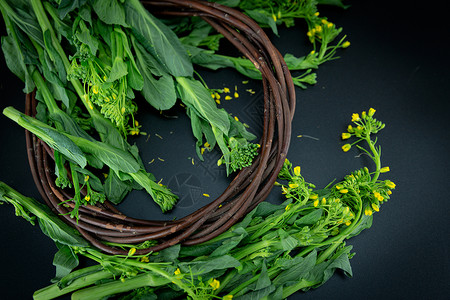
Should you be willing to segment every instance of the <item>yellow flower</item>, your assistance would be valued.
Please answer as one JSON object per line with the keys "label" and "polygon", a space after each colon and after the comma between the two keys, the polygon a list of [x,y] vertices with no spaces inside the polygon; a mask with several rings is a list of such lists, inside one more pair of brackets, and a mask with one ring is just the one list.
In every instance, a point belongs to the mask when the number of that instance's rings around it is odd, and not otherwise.
{"label": "yellow flower", "polygon": [[294,183],[290,183],[289,186],[289,187],[293,189],[298,187],[298,184]]}
{"label": "yellow flower", "polygon": [[224,300],[232,300],[233,296],[234,295],[227,295],[222,298]]}
{"label": "yellow flower", "polygon": [[379,206],[377,204],[373,203],[371,205],[374,211],[375,210],[377,212],[379,212]]}
{"label": "yellow flower", "polygon": [[328,29],[329,28],[331,28],[334,24],[330,22],[327,24]]}
{"label": "yellow flower", "polygon": [[368,114],[371,118],[372,117],[376,111],[375,109],[371,108],[370,107]]}
{"label": "yellow flower", "polygon": [[90,201],[90,196],[88,195],[87,196],[86,195],[84,199],[86,200],[84,201]]}
{"label": "yellow flower", "polygon": [[387,193],[389,195],[393,194],[392,193],[392,191],[388,190]]}
{"label": "yellow flower", "polygon": [[99,87],[96,85],[94,85],[92,91],[93,89],[93,93],[95,94],[98,94],[99,90]]}
{"label": "yellow flower", "polygon": [[220,100],[216,99],[215,102],[220,105],[221,104]]}
{"label": "yellow flower", "polygon": [[136,250],[137,249],[133,247],[133,248],[130,249],[128,253],[128,256],[133,256],[135,254]]}
{"label": "yellow flower", "polygon": [[321,199],[323,200],[321,201],[322,203],[322,205],[324,205],[328,202],[327,201],[325,197]]}
{"label": "yellow flower", "polygon": [[319,33],[322,31],[322,26],[318,25],[316,25],[315,28],[316,32]]}
{"label": "yellow flower", "polygon": [[216,99],[220,99],[222,97],[217,93],[215,93],[215,97]]}
{"label": "yellow flower", "polygon": [[361,115],[362,118],[365,119],[367,115],[366,112],[367,111],[363,111]]}
{"label": "yellow flower", "polygon": [[211,145],[207,142],[205,142],[204,145],[205,148],[209,148],[210,146]]}
{"label": "yellow flower", "polygon": [[364,212],[366,216],[371,216],[373,212],[370,208],[366,207]]}
{"label": "yellow flower", "polygon": [[89,175],[86,175],[84,179],[84,180],[86,183],[89,179]]}
{"label": "yellow flower", "polygon": [[318,198],[317,200],[315,200],[313,204],[315,208],[316,207],[317,207],[319,203],[319,202]]}
{"label": "yellow flower", "polygon": [[343,140],[348,139],[352,136],[351,135],[350,133],[342,133],[341,137]]}
{"label": "yellow flower", "polygon": [[211,93],[212,98],[214,99],[215,98],[215,94],[213,93]]}
{"label": "yellow flower", "polygon": [[315,51],[313,49],[310,53],[310,55],[314,55],[315,53]]}
{"label": "yellow flower", "polygon": [[344,208],[343,212],[344,214],[348,214],[350,212],[350,208],[348,206]]}
{"label": "yellow flower", "polygon": [[342,146],[342,150],[345,152],[347,152],[351,149],[351,145],[350,144],[346,144]]}
{"label": "yellow flower", "polygon": [[321,21],[324,25],[328,24],[328,21],[326,19],[322,19]]}
{"label": "yellow flower", "polygon": [[296,176],[300,176],[301,169],[300,166],[296,166],[294,169],[294,173]]}
{"label": "yellow flower", "polygon": [[341,189],[344,187],[341,185],[336,185],[336,189],[340,190]]}
{"label": "yellow flower", "polygon": [[385,173],[390,171],[390,168],[388,167],[384,167],[380,169],[380,173]]}
{"label": "yellow flower", "polygon": [[342,48],[348,48],[350,46],[350,42],[349,41],[345,41],[342,45]]}
{"label": "yellow flower", "polygon": [[180,275],[181,274],[181,270],[178,268],[177,268],[174,273],[176,275]]}
{"label": "yellow flower", "polygon": [[227,95],[226,97],[225,95],[225,100],[230,100],[233,98],[231,96]]}
{"label": "yellow flower", "polygon": [[214,280],[208,284],[214,289],[212,290],[217,290],[220,286],[220,282],[216,279],[212,279]]}
{"label": "yellow flower", "polygon": [[285,211],[291,210],[290,209],[292,205],[293,204],[289,204],[285,207]]}
{"label": "yellow flower", "polygon": [[360,121],[360,118],[358,113],[353,113],[352,116],[352,122]]}
{"label": "yellow flower", "polygon": [[345,225],[350,226],[351,225],[351,221],[350,220],[346,222]]}
{"label": "yellow flower", "polygon": [[311,195],[310,195],[309,199],[314,200],[318,199],[318,195],[317,194],[313,194]]}
{"label": "yellow flower", "polygon": [[202,195],[205,197],[210,197],[210,195],[205,193]]}
{"label": "yellow flower", "polygon": [[317,12],[313,14],[315,15],[313,16],[317,16],[315,17],[319,16],[319,12]]}
{"label": "yellow flower", "polygon": [[149,258],[147,256],[143,256],[140,261],[145,263],[149,262]]}
{"label": "yellow flower", "polygon": [[223,90],[224,93],[229,93],[230,91],[231,90],[227,87],[226,86]]}
{"label": "yellow flower", "polygon": [[275,22],[277,21],[277,16],[276,18],[275,14],[272,14],[272,17]]}
{"label": "yellow flower", "polygon": [[340,193],[346,194],[344,193],[348,193],[348,189],[342,189],[341,188]]}
{"label": "yellow flower", "polygon": [[239,121],[238,117],[236,116],[233,118],[237,121]]}
{"label": "yellow flower", "polygon": [[287,194],[288,192],[287,188],[284,186],[282,186],[282,194]]}
{"label": "yellow flower", "polygon": [[354,130],[352,126],[353,125],[348,125],[347,130],[349,133],[352,133]]}
{"label": "yellow flower", "polygon": [[240,97],[239,96],[239,95],[236,91],[234,94],[235,99],[236,98]]}

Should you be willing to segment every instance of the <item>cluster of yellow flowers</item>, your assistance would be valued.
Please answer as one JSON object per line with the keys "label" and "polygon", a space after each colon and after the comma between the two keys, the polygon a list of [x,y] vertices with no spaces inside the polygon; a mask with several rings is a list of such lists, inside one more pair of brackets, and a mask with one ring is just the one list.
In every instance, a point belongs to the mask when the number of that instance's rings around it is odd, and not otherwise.
{"label": "cluster of yellow flowers", "polygon": [[[202,295],[205,295],[205,293],[209,293],[211,290],[214,291],[218,290],[220,287],[220,281],[214,278],[210,278],[206,283],[206,285],[202,282],[200,282],[196,288],[198,288],[198,292]],[[180,280],[184,279],[184,275],[181,271],[179,267],[174,271],[175,279]],[[233,299],[233,295],[229,294],[224,296],[220,299],[226,300],[231,300]],[[188,281],[186,282],[193,285],[193,281]],[[215,297],[215,298],[219,299],[221,298],[216,296]],[[175,281],[172,282],[175,283]]]}
{"label": "cluster of yellow flowers", "polygon": [[235,86],[235,90],[232,98],[230,88],[226,87],[220,90],[220,89],[211,90],[211,95],[214,100],[215,98],[215,100],[217,104],[221,104],[220,100],[221,98],[221,94],[228,94],[224,96],[224,99],[228,101],[233,99],[233,97],[235,98],[239,98],[239,94],[237,91],[237,86]]}
{"label": "cluster of yellow flowers", "polygon": [[376,111],[374,108],[370,108],[368,112],[364,111],[361,114],[357,113],[353,113],[351,120],[356,126],[348,125],[347,132],[342,133],[341,136],[342,140],[346,140],[354,136],[360,139],[352,144],[348,143],[342,146],[342,149],[345,153],[351,149],[352,145],[357,143],[363,139],[367,139],[371,134],[375,134],[386,126],[384,124],[373,117]]}

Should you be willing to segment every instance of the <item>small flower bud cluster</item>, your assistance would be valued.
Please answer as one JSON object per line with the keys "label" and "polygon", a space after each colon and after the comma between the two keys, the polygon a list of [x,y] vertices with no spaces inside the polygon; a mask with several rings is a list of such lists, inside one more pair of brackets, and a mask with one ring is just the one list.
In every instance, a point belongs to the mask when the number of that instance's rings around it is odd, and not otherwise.
{"label": "small flower bud cluster", "polygon": [[[385,124],[373,118],[376,110],[371,107],[368,112],[364,111],[361,114],[357,113],[353,113],[351,120],[355,124],[347,126],[347,132],[342,133],[341,136],[342,140],[346,140],[354,136],[361,139],[354,143],[354,144],[358,142],[362,139],[368,138],[371,134],[375,134],[385,127]],[[348,143],[342,146],[342,151],[346,152],[350,150],[353,144]]]}

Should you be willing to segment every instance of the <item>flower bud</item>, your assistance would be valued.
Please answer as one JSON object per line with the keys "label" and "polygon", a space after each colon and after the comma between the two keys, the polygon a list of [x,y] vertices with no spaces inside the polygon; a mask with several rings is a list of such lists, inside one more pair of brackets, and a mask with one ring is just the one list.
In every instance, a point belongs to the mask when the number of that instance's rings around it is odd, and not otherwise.
{"label": "flower bud", "polygon": [[343,132],[345,133],[342,133],[341,137],[343,140],[348,139],[351,137],[351,134],[347,132],[348,133]]}
{"label": "flower bud", "polygon": [[342,146],[342,150],[345,152],[347,152],[351,149],[351,145],[350,144],[346,144]]}

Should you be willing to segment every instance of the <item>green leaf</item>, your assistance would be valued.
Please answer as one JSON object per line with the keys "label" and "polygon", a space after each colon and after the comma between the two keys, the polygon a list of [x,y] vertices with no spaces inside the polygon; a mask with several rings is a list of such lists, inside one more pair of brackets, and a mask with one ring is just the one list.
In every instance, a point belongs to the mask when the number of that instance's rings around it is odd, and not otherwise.
{"label": "green leaf", "polygon": [[177,83],[178,83],[177,87],[180,97],[184,104],[196,110],[199,114],[199,115],[210,123],[212,127],[215,127],[223,133],[227,134],[230,128],[230,124],[227,112],[222,109],[218,109],[208,90],[202,85],[202,83],[196,80],[183,77],[176,77]]}
{"label": "green leaf", "polygon": [[78,9],[86,3],[86,0],[61,0],[61,1],[58,7],[58,13],[60,18],[63,19],[67,16],[66,15],[76,9]]}
{"label": "green leaf", "polygon": [[59,250],[55,255],[53,260],[53,264],[56,268],[56,273],[55,277],[51,281],[55,283],[67,275],[75,268],[78,266],[79,262],[77,255],[73,252],[72,248],[66,245],[62,245]]}
{"label": "green leaf", "polygon": [[165,110],[169,109],[175,105],[177,99],[174,81],[172,77],[167,74],[160,77],[158,79],[149,74],[148,71],[141,70],[141,73],[144,74],[144,85],[142,91],[144,97],[148,103],[158,110]]}
{"label": "green leaf", "polygon": [[274,291],[275,291],[276,287],[273,285],[272,285],[265,288],[247,293],[244,295],[233,298],[233,299],[238,300],[258,300],[263,298],[267,296]]}
{"label": "green leaf", "polygon": [[134,39],[132,39],[134,49],[136,54],[136,58],[138,61],[137,66],[138,64],[140,71],[145,70],[151,74],[157,77],[167,74],[166,68],[159,62],[143,47],[141,43],[140,43]]}
{"label": "green leaf", "polygon": [[216,55],[213,51],[207,50],[201,48],[185,45],[185,46],[191,58],[192,63],[207,68],[214,70],[221,68],[234,67],[234,64],[232,60],[224,56]]}
{"label": "green leaf", "polygon": [[114,60],[110,73],[108,77],[107,82],[113,82],[127,75],[128,73],[128,69],[126,64],[121,57],[116,57]]}
{"label": "green leaf", "polygon": [[193,68],[186,51],[177,36],[164,24],[152,15],[142,6],[138,0],[130,0],[125,2],[126,20],[130,25],[134,35],[147,51],[153,55],[166,69],[167,72],[174,76],[192,76],[193,72]]}
{"label": "green leaf", "polygon": [[319,5],[330,5],[337,6],[341,8],[346,9],[350,7],[352,5],[345,5],[342,0],[319,0],[317,1]]}
{"label": "green leaf", "polygon": [[316,69],[318,68],[318,64],[311,58],[306,57],[304,56],[300,57],[296,57],[289,53],[284,54],[284,59],[287,65],[289,70],[299,70],[312,69]]}
{"label": "green leaf", "polygon": [[118,0],[92,0],[92,6],[95,12],[98,16],[100,20],[107,24],[115,24],[123,26],[128,28],[125,18],[125,12],[124,8],[122,4],[120,4]]}
{"label": "green leaf", "polygon": [[216,248],[209,256],[211,257],[215,257],[222,256],[227,254],[233,249],[238,246],[242,239],[248,235],[246,231],[241,228],[239,229],[241,230],[235,230],[233,233],[237,235],[235,236],[227,239],[223,241],[221,245]]}
{"label": "green leaf", "polygon": [[[43,34],[40,26],[33,11],[34,10],[30,10],[30,5],[29,1],[23,0],[14,0],[14,4],[12,9],[7,11],[8,15],[15,24],[28,36],[42,47],[44,47]],[[4,5],[9,5],[3,1],[2,1]]]}
{"label": "green leaf", "polygon": [[216,242],[207,244],[200,244],[192,246],[183,246],[180,251],[180,257],[198,257],[206,255],[208,255],[214,251],[217,247],[221,245],[221,241]]}
{"label": "green leaf", "polygon": [[73,231],[69,231],[61,225],[62,221],[55,216],[51,218],[46,219],[40,218],[38,219],[40,228],[41,228],[42,232],[56,242],[58,242],[64,245],[75,246],[79,246],[83,247],[87,245],[86,241],[77,235],[75,235]]}
{"label": "green leaf", "polygon": [[144,79],[139,70],[137,66],[135,65],[134,60],[128,59],[130,60],[126,60],[127,67],[128,71],[127,80],[128,84],[132,89],[141,91],[144,87]]}
{"label": "green leaf", "polygon": [[92,116],[92,120],[94,127],[100,136],[100,140],[107,144],[118,148],[124,150],[128,149],[128,144],[119,132],[117,128],[113,125],[111,121],[99,115]]}
{"label": "green leaf", "polygon": [[155,256],[150,256],[150,258],[155,258],[155,259],[151,261],[156,262],[173,262],[179,258],[181,246],[178,244],[162,250]]}
{"label": "green leaf", "polygon": [[259,276],[258,280],[256,281],[256,285],[255,290],[258,290],[269,287],[272,284],[269,276],[267,271],[267,267],[265,262],[263,260],[263,262]]}
{"label": "green leaf", "polygon": [[52,212],[49,207],[31,198],[22,195],[2,182],[0,182],[0,199],[9,203],[19,205],[26,211],[36,216],[38,220],[41,229],[44,233],[55,241],[63,245],[85,247],[89,246],[88,242],[80,236],[79,232],[64,222]]}
{"label": "green leaf", "polygon": [[317,258],[317,254],[316,250],[314,250],[304,258],[300,257],[296,261],[298,262],[293,264],[287,269],[281,272],[273,281],[274,284],[277,285],[283,284],[292,281],[297,282],[306,275],[309,271],[313,269],[316,263]]}
{"label": "green leaf", "polygon": [[124,150],[115,147],[108,144],[96,141],[89,141],[82,138],[76,137],[71,137],[80,148],[81,150],[85,152],[93,155],[116,172],[120,171],[126,173],[134,173],[138,172],[141,166],[130,153]]}
{"label": "green leaf", "polygon": [[355,227],[351,233],[347,238],[348,239],[352,237],[357,235],[364,230],[369,228],[372,226],[373,216],[368,216],[364,215],[360,218],[362,218],[361,222]]}
{"label": "green leaf", "polygon": [[63,134],[43,123],[19,112],[11,107],[7,107],[3,113],[23,127],[36,135],[52,148],[58,151],[68,159],[78,164],[83,168],[86,166],[86,158],[84,154],[74,142]]}
{"label": "green leaf", "polygon": [[23,55],[22,51],[14,39],[10,36],[1,37],[1,47],[4,54],[5,60],[7,66],[11,71],[13,73],[22,80],[26,84],[23,90],[25,93],[29,93],[34,90],[35,86],[30,74],[29,74],[25,64]]}
{"label": "green leaf", "polygon": [[206,274],[212,271],[217,270],[221,270],[231,268],[236,268],[240,266],[240,262],[231,256],[226,255],[215,258],[208,258],[204,260],[200,260],[189,262],[184,262],[179,264],[180,268],[183,272],[191,272],[194,274]]}
{"label": "green leaf", "polygon": [[52,121],[57,122],[61,125],[65,132],[66,132],[71,135],[81,137],[85,139],[93,141],[94,139],[82,129],[80,127],[74,120],[74,119],[64,112],[60,110],[59,110],[49,115],[49,117]]}
{"label": "green leaf", "polygon": [[278,231],[279,237],[280,235],[281,245],[284,251],[290,251],[297,247],[299,243],[299,241],[293,237],[288,234],[287,232],[280,228]]}
{"label": "green leaf", "polygon": [[99,42],[94,36],[92,36],[88,28],[87,28],[85,24],[84,26],[80,26],[81,30],[76,32],[76,34],[75,34],[79,41],[80,41],[88,46],[90,50],[92,55],[95,56],[97,52],[98,48]]}
{"label": "green leaf", "polygon": [[322,209],[316,209],[302,217],[298,220],[295,222],[296,226],[308,225],[312,225],[316,223],[321,218],[323,211]]}
{"label": "green leaf", "polygon": [[110,170],[108,176],[105,181],[104,184],[103,188],[106,196],[108,200],[115,204],[119,204],[132,189],[132,186],[129,184],[120,180],[116,174],[117,173],[112,170]]}
{"label": "green leaf", "polygon": [[276,35],[278,35],[278,32],[276,23],[273,18],[273,17],[267,15],[263,9],[254,9],[250,10],[245,10],[245,13],[261,25],[265,25],[269,26]]}
{"label": "green leaf", "polygon": [[44,39],[45,48],[54,65],[54,67],[59,78],[62,83],[62,85],[66,85],[67,83],[67,74],[65,66],[63,61],[61,57],[57,51],[54,47],[52,43],[52,39],[50,30],[46,30],[43,35]]}

